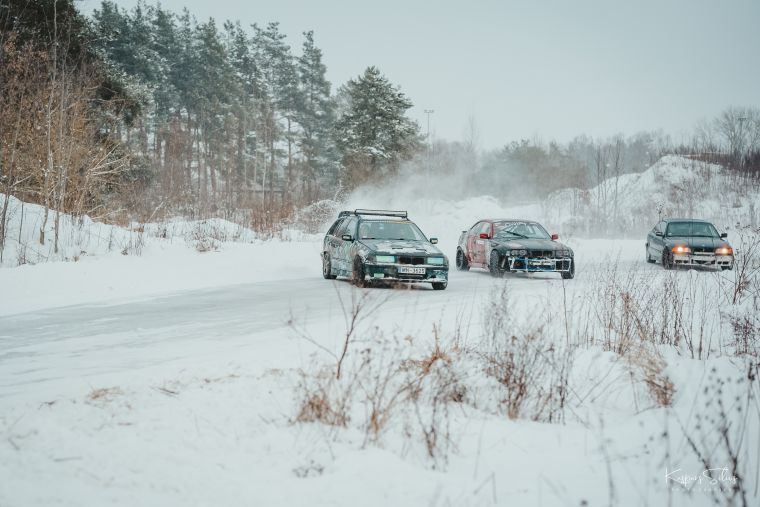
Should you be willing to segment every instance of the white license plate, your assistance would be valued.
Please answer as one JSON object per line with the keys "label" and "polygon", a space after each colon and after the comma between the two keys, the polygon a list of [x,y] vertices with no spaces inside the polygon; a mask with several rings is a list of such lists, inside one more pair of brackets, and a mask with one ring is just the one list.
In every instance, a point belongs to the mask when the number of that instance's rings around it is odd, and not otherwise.
{"label": "white license plate", "polygon": [[426,269],[422,267],[398,267],[398,273],[405,274],[424,274],[426,273]]}

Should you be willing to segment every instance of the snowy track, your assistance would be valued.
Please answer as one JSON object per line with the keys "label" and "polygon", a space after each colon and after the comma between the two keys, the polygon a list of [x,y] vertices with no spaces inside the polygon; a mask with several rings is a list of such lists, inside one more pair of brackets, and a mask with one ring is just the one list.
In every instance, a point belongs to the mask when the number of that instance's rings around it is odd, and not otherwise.
{"label": "snowy track", "polygon": [[[327,281],[320,277],[316,244],[306,244],[296,260],[304,272],[274,267],[264,275],[246,271],[236,283],[228,276],[217,286],[155,291],[172,285],[160,279],[160,269],[146,269],[155,278],[146,293],[131,292],[128,299],[114,299],[110,290],[100,290],[123,282],[81,276],[80,303],[66,306],[66,298],[48,294],[41,302],[0,296],[15,311],[0,312],[0,506],[43,505],[306,505],[355,505],[358,497],[367,505],[567,505],[567,498],[607,502],[600,431],[610,440],[610,452],[636,461],[632,467],[643,474],[660,468],[641,448],[650,435],[661,432],[660,419],[653,413],[636,414],[627,391],[630,379],[610,377],[613,354],[590,351],[583,355],[576,389],[586,394],[602,395],[589,381],[600,374],[609,385],[602,429],[575,423],[561,425],[495,418],[469,408],[453,415],[461,424],[447,470],[432,470],[424,455],[391,437],[386,445],[362,447],[361,436],[349,433],[338,439],[319,424],[292,425],[297,369],[309,369],[317,361],[331,361],[321,348],[338,351],[346,329],[344,312],[359,300],[369,310],[358,335],[375,330],[388,338],[414,337],[416,347],[432,340],[434,324],[449,336],[458,329],[465,341],[476,342],[483,331],[484,312],[500,282],[482,270],[452,271],[447,291],[434,291],[428,287],[356,289],[347,280]],[[641,241],[577,241],[572,245],[579,260],[577,278],[565,283],[556,275],[508,275],[512,312],[547,320],[557,316],[536,314],[536,308],[549,306],[560,312],[563,289],[569,302],[593,289],[593,272],[615,257],[621,270],[665,275],[661,267],[641,261]],[[665,491],[621,478],[618,493],[659,505]],[[241,254],[220,252],[218,256],[200,256],[191,270],[208,286],[214,270]],[[30,276],[24,293],[43,292],[46,280]],[[86,264],[58,266],[72,277],[93,268]],[[0,274],[12,280],[19,272],[7,271]],[[709,496],[701,496],[696,504],[709,504]],[[19,312],[26,305],[35,311]]]}

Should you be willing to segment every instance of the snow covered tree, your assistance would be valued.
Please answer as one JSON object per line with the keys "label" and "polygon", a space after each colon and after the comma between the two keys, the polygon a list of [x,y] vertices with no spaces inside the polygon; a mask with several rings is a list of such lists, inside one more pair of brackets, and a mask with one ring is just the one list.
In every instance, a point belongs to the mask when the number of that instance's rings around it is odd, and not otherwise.
{"label": "snow covered tree", "polygon": [[411,158],[421,147],[420,129],[418,124],[406,116],[407,110],[412,107],[412,102],[375,67],[370,67],[360,76],[347,82],[341,91],[345,101],[345,109],[336,124],[336,141],[343,154],[344,182],[347,187],[352,188],[373,177],[396,172],[401,161]]}
{"label": "snow covered tree", "polygon": [[314,197],[320,180],[331,186],[336,185],[339,156],[334,142],[333,131],[335,120],[335,105],[331,93],[331,86],[326,77],[326,68],[322,60],[322,52],[314,43],[313,31],[303,33],[305,38],[302,48],[302,53],[298,61],[299,85],[301,93],[301,99],[297,118],[303,129],[303,135],[300,144],[300,149],[304,157],[301,177],[307,193]]}

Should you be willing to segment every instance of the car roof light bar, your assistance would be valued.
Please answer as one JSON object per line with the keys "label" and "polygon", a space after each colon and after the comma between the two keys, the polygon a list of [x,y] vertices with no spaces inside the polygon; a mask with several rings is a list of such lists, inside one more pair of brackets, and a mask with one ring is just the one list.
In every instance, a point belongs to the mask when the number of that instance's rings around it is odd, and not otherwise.
{"label": "car roof light bar", "polygon": [[391,210],[382,210],[360,209],[355,209],[353,212],[349,211],[342,211],[339,213],[339,217],[351,215],[359,215],[382,216],[390,216],[403,218],[405,219],[409,217],[407,211]]}

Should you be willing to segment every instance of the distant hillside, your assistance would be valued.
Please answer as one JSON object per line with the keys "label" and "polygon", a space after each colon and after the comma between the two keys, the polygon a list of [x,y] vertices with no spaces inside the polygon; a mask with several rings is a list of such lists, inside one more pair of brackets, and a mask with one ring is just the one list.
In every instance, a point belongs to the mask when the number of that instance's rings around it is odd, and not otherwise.
{"label": "distant hillside", "polygon": [[757,181],[747,180],[721,166],[677,156],[665,156],[644,172],[612,178],[587,191],[575,188],[560,190],[550,195],[543,204],[543,213],[549,222],[568,232],[580,235],[603,236],[638,235],[648,230],[662,217],[692,217],[712,220],[719,229],[728,229],[741,225],[757,226],[760,221],[760,186]]}

